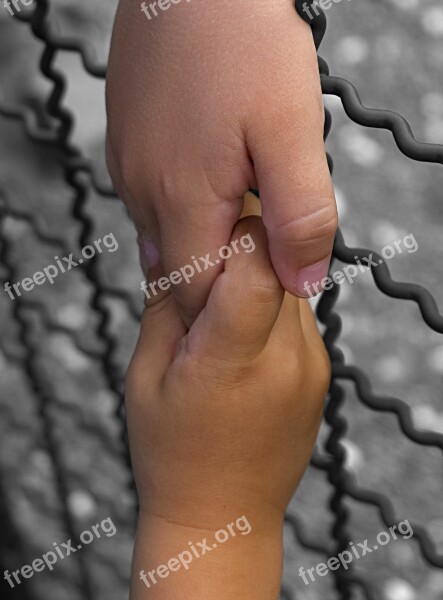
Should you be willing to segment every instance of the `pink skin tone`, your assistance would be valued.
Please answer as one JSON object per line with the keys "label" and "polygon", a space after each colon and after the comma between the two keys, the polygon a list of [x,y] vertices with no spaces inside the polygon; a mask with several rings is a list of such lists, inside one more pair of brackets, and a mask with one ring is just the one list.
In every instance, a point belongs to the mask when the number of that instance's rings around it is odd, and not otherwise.
{"label": "pink skin tone", "polygon": [[158,265],[160,258],[160,253],[156,245],[146,236],[143,235],[138,237],[138,242],[142,256],[141,257],[141,262],[146,264],[146,270],[154,267]]}
{"label": "pink skin tone", "polygon": [[[192,255],[215,254],[221,246],[226,245],[242,210],[244,193],[250,188],[259,187],[272,264],[283,287],[292,294],[306,297],[305,282],[316,283],[326,276],[337,223],[334,193],[326,160],[323,136],[324,115],[316,54],[310,28],[295,12],[292,0],[261,0],[181,2],[149,22],[141,11],[139,1],[121,0],[115,22],[107,79],[107,111],[108,115],[107,160],[116,189],[128,207],[139,233],[146,233],[159,250],[163,271],[168,274],[187,263]],[[190,326],[205,304],[222,266],[203,273],[192,285],[175,285],[174,294],[185,322]],[[153,260],[153,250],[148,248],[149,261]]]}

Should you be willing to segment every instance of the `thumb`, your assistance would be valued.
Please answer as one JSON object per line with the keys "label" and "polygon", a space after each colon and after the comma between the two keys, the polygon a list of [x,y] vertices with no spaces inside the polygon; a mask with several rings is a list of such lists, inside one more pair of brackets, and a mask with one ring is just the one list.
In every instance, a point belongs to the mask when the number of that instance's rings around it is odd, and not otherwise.
{"label": "thumb", "polygon": [[271,260],[281,283],[288,292],[301,297],[316,296],[321,290],[321,280],[327,276],[337,224],[337,211],[332,183],[327,163],[323,137],[323,120],[322,106],[320,101],[308,109],[302,109],[303,119],[301,123],[300,110],[287,109],[278,115],[278,119],[271,119],[264,123],[249,145],[263,208],[263,219],[268,235]]}
{"label": "thumb", "polygon": [[128,370],[126,385],[127,390],[156,388],[175,357],[179,344],[188,331],[180,315],[178,305],[170,293],[161,298],[156,304],[146,305],[142,319],[138,341]]}
{"label": "thumb", "polygon": [[[253,360],[263,352],[279,316],[283,301],[284,293],[273,268],[269,257],[266,233],[260,217],[252,216],[240,220],[234,229],[231,240],[231,246],[243,251],[234,254],[225,262],[224,269],[215,282],[205,308],[199,316],[189,332],[189,348],[194,355],[212,357],[227,363],[236,365]],[[302,327],[298,321],[298,331]]]}

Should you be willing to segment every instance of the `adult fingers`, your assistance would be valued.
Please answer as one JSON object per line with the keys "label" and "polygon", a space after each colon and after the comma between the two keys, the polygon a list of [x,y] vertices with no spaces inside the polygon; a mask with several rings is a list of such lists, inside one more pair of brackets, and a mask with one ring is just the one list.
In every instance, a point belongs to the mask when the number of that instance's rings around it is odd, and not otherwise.
{"label": "adult fingers", "polygon": [[[177,301],[184,321],[190,327],[197,316],[204,307],[213,283],[223,268],[224,254],[234,226],[240,215],[242,204],[242,199],[228,201],[222,200],[206,189],[199,191],[195,189],[193,202],[181,198],[173,197],[167,205],[160,208],[157,213],[159,228],[159,255],[161,259],[161,265],[154,265],[149,275],[145,293],[149,303],[165,292],[173,294]],[[154,275],[157,279],[153,281]]]}

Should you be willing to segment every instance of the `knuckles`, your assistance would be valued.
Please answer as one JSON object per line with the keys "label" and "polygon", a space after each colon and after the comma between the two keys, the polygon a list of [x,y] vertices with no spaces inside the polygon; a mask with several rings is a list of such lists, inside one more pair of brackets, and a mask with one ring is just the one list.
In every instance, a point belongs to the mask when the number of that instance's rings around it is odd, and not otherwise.
{"label": "knuckles", "polygon": [[272,235],[285,243],[304,244],[326,240],[333,238],[336,232],[338,225],[338,217],[336,205],[333,199],[329,198],[322,202],[323,206],[316,208],[304,215],[292,218],[288,221],[273,228]]}

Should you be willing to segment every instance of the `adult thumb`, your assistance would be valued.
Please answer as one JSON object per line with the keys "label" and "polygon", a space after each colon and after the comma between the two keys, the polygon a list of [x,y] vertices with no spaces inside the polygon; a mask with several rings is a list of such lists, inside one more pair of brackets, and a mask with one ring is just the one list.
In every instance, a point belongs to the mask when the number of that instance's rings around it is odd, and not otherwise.
{"label": "adult thumb", "polygon": [[323,137],[323,116],[320,102],[304,110],[302,120],[299,111],[288,110],[279,115],[278,125],[273,125],[273,120],[268,121],[261,132],[256,135],[250,147],[263,210],[263,219],[267,232],[272,263],[282,285],[288,292],[301,297],[316,296],[321,290],[321,280],[327,276],[337,224],[337,211],[332,183],[327,163]]}

